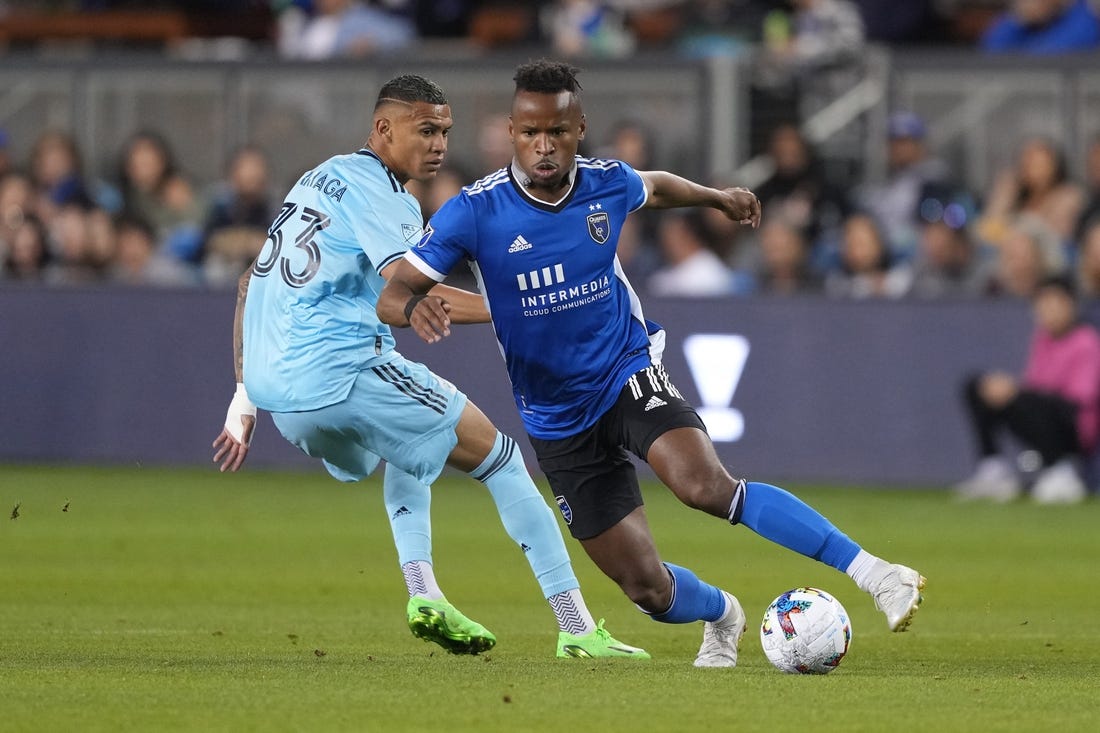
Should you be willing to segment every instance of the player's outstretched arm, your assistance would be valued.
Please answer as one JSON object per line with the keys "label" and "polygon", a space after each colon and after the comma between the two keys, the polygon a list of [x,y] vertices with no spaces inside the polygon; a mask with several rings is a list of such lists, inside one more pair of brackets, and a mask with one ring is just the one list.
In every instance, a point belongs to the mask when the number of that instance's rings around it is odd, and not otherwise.
{"label": "player's outstretched arm", "polygon": [[376,307],[377,315],[381,321],[395,327],[411,326],[418,335],[428,343],[433,343],[450,334],[450,323],[489,323],[490,317],[483,299],[479,294],[440,284],[422,273],[407,261],[402,259],[388,266],[380,273],[387,281]]}
{"label": "player's outstretched arm", "polygon": [[244,463],[255,426],[257,410],[248,397],[243,384],[243,323],[244,305],[251,277],[252,269],[251,264],[238,281],[238,291],[233,328],[234,366],[237,389],[228,409],[223,429],[212,445],[215,451],[213,462],[221,464],[220,471],[236,472]]}
{"label": "player's outstretched arm", "polygon": [[762,213],[760,203],[756,196],[748,189],[737,187],[718,189],[705,186],[665,171],[638,171],[639,175],[644,181],[649,193],[645,206],[649,208],[671,208],[691,206],[707,206],[721,210],[732,220],[755,227],[759,225]]}

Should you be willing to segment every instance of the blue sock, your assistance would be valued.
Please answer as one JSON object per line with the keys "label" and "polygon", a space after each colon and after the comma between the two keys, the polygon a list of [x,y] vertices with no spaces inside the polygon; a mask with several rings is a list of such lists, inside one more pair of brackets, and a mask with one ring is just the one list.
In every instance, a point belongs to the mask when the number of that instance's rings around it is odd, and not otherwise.
{"label": "blue sock", "polygon": [[719,589],[702,581],[689,569],[665,562],[665,566],[671,575],[673,583],[673,596],[671,606],[665,612],[649,615],[656,621],[664,623],[688,623],[700,620],[709,621],[717,621],[725,612],[725,599]]}
{"label": "blue sock", "polygon": [[861,548],[818,512],[787,491],[765,483],[749,482],[745,487],[742,507],[739,517],[730,518],[734,523],[739,522],[763,537],[794,551],[820,561],[843,572],[847,569]]}
{"label": "blue sock", "polygon": [[430,488],[410,474],[387,463],[385,470],[383,484],[384,501],[389,518],[400,565],[415,561],[432,562],[431,551]]}
{"label": "blue sock", "polygon": [[487,486],[494,500],[500,517],[508,534],[522,549],[546,598],[579,587],[555,515],[537,489],[525,468],[520,450],[512,439],[498,432],[494,446],[485,460],[469,475]]}

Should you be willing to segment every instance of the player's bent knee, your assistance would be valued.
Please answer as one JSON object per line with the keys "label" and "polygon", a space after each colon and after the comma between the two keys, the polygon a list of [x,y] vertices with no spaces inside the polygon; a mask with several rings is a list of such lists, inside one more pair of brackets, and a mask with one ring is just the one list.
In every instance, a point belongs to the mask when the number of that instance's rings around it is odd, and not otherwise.
{"label": "player's bent knee", "polygon": [[722,470],[717,472],[697,473],[672,489],[679,499],[687,506],[719,516],[725,516],[737,486],[737,480]]}

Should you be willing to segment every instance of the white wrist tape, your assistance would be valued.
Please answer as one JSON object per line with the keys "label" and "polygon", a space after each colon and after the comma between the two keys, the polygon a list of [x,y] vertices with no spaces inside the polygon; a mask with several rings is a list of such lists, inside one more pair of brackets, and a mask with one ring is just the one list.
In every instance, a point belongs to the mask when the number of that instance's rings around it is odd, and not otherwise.
{"label": "white wrist tape", "polygon": [[248,445],[252,436],[250,434],[248,442],[244,438],[244,431],[243,416],[250,416],[255,418],[257,414],[257,408],[250,400],[243,383],[237,383],[236,390],[228,409],[225,424],[225,428],[233,438],[244,445]]}

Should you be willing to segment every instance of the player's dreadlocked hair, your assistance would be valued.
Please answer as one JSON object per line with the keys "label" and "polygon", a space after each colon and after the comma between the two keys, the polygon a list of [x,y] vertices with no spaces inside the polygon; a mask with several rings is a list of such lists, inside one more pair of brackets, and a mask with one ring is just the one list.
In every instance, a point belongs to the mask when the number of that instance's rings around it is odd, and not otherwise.
{"label": "player's dreadlocked hair", "polygon": [[566,91],[577,94],[582,88],[575,76],[581,70],[566,63],[543,59],[521,65],[517,68],[514,77],[516,85],[516,92],[555,93]]}
{"label": "player's dreadlocked hair", "polygon": [[379,91],[376,108],[387,101],[399,101],[409,103],[423,102],[435,105],[444,105],[449,103],[443,90],[435,83],[421,76],[413,74],[404,74],[396,77],[387,82]]}

